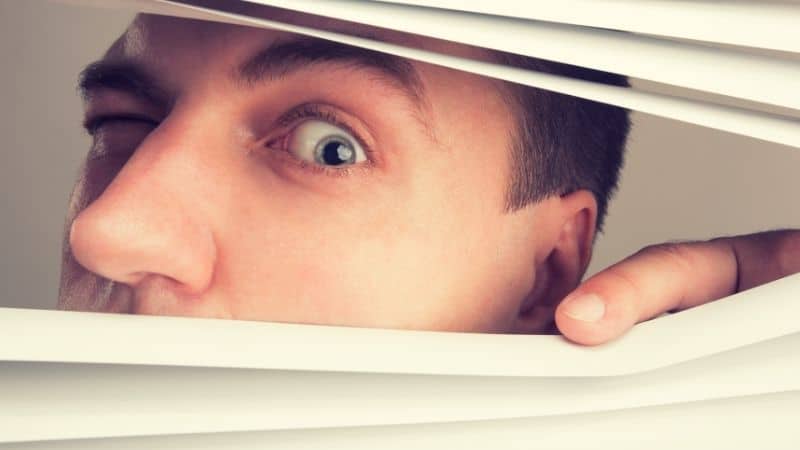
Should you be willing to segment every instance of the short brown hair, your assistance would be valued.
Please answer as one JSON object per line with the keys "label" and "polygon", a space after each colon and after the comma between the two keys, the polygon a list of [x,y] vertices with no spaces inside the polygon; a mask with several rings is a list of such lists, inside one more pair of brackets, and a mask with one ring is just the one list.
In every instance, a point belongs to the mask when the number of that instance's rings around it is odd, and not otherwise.
{"label": "short brown hair", "polygon": [[[630,127],[629,111],[623,108],[513,83],[507,83],[506,94],[516,112],[517,121],[510,151],[512,170],[506,205],[507,211],[513,211],[552,195],[562,195],[581,189],[586,189],[594,193],[598,206],[597,230],[601,231],[609,201],[617,187],[620,171],[623,164],[625,144]],[[496,61],[505,65],[619,86],[628,87],[629,83],[625,76],[527,57],[497,52],[493,56]]]}

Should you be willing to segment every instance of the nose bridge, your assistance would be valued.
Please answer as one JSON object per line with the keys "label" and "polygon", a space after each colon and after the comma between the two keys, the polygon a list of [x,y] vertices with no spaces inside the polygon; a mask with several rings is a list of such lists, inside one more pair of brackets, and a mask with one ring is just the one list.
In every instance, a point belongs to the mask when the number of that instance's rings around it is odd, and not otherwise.
{"label": "nose bridge", "polygon": [[195,192],[203,187],[197,181],[198,166],[203,158],[201,143],[205,141],[201,135],[190,126],[168,118],[142,142],[131,157],[111,183],[103,195],[114,198],[123,203],[137,204],[142,207],[154,207],[160,210],[168,204],[172,210],[183,208],[182,193],[188,191]]}
{"label": "nose bridge", "polygon": [[204,173],[204,167],[211,167],[204,160],[203,149],[211,138],[203,133],[204,128],[190,125],[186,115],[173,114],[146,138],[103,193],[74,219],[70,234],[70,243],[76,259],[89,270],[109,279],[133,285],[152,274],[171,279],[191,293],[201,292],[207,288],[212,276],[216,250],[207,210],[200,199],[208,200],[208,193],[204,191],[210,174]]}
{"label": "nose bridge", "polygon": [[208,156],[204,154],[212,139],[208,127],[193,125],[190,112],[186,113],[176,110],[155,129],[139,146],[96,203],[108,210],[107,215],[120,214],[126,219],[148,224],[148,229],[179,218],[183,222],[200,222],[206,212],[202,210],[202,203],[195,200],[213,194],[207,190],[209,185],[206,181],[213,176],[207,169],[212,166],[207,162]]}

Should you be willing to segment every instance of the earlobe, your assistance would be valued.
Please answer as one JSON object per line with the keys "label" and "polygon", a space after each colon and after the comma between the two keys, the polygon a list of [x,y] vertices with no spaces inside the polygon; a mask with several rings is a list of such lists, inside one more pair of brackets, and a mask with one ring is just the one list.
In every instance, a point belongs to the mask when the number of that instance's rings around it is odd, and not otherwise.
{"label": "earlobe", "polygon": [[559,221],[553,225],[557,227],[549,242],[541,242],[541,250],[545,256],[535,269],[535,280],[531,291],[521,305],[515,323],[514,332],[530,334],[555,332],[554,315],[556,308],[562,299],[578,286],[591,258],[597,215],[597,204],[592,192],[581,190],[562,196],[550,212]]}

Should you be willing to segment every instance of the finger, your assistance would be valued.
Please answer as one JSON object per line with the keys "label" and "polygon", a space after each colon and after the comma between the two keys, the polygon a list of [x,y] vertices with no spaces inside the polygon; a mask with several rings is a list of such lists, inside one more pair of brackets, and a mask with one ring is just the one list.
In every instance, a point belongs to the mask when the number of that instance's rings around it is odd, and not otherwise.
{"label": "finger", "polygon": [[800,271],[800,230],[780,230],[743,236],[719,239],[729,243],[737,256],[738,266],[738,282],[737,291],[745,290]]}
{"label": "finger", "polygon": [[574,342],[591,345],[607,342],[621,335],[635,324],[671,310],[681,309],[728,295],[736,290],[738,269],[736,255],[729,243],[724,241],[666,244],[649,247],[595,275],[586,281],[562,301],[555,313],[556,324],[563,335]]}
{"label": "finger", "polygon": [[667,244],[649,247],[587,280],[561,303],[556,312],[556,322],[560,331],[568,338],[581,344],[597,344],[609,341],[622,334],[636,323],[649,319],[667,311],[686,309],[800,271],[800,230],[782,230],[750,235],[716,239],[706,242]]}

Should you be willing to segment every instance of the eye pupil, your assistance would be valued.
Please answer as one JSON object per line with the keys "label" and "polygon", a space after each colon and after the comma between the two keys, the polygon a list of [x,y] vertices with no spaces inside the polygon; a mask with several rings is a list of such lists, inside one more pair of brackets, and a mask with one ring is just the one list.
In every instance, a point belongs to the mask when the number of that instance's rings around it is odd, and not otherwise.
{"label": "eye pupil", "polygon": [[328,168],[343,169],[360,163],[369,162],[365,151],[362,147],[359,140],[349,130],[323,120],[306,120],[295,127],[284,141],[285,149],[300,161],[310,163],[316,166],[324,166]]}
{"label": "eye pupil", "polygon": [[336,166],[353,163],[355,158],[355,152],[349,145],[337,140],[331,140],[323,145],[320,152],[319,157],[321,163],[328,165]]}

